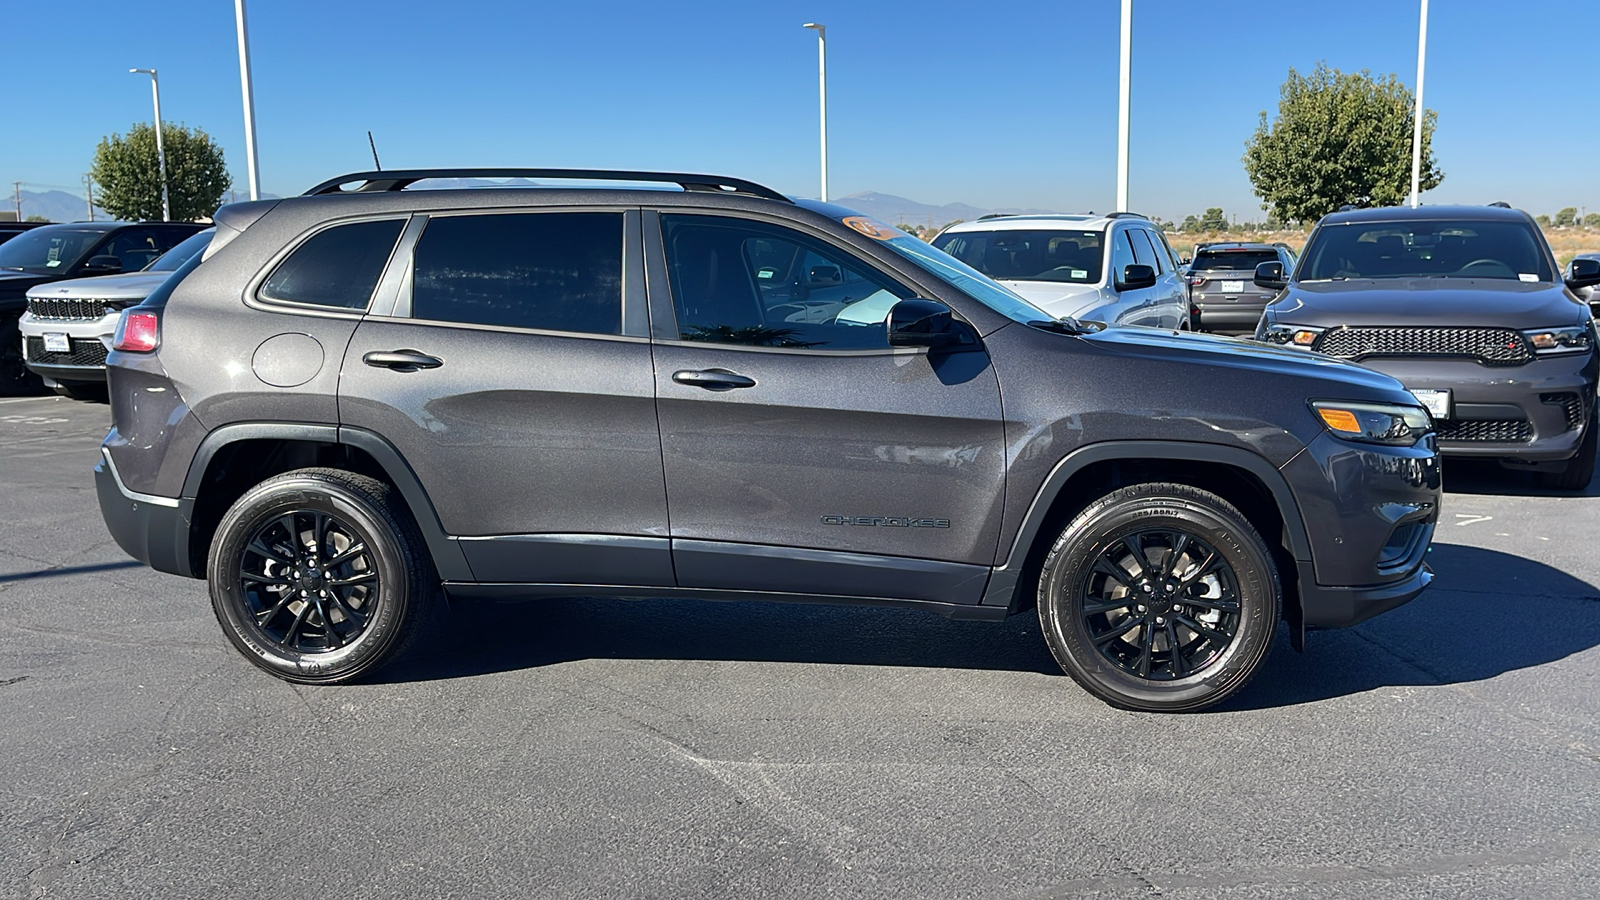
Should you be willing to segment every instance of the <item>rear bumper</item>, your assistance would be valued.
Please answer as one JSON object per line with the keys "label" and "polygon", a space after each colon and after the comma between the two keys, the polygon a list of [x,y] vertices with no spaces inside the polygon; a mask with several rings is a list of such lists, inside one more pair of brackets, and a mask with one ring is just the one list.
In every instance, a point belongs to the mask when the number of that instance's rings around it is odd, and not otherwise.
{"label": "rear bumper", "polygon": [[106,526],[119,547],[135,559],[159,571],[197,578],[188,558],[188,537],[194,501],[151,496],[128,490],[122,483],[108,454],[103,449],[101,458],[94,468],[97,495]]}
{"label": "rear bumper", "polygon": [[1267,302],[1244,304],[1219,304],[1191,300],[1191,324],[1196,330],[1215,331],[1224,331],[1242,334],[1254,334]]}

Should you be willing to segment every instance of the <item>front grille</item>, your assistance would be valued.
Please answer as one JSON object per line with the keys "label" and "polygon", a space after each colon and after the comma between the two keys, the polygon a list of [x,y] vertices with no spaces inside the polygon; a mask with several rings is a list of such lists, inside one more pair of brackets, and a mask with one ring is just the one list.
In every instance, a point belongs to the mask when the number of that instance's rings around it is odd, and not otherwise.
{"label": "front grille", "polygon": [[1345,359],[1422,356],[1470,358],[1490,366],[1523,365],[1534,357],[1521,333],[1511,329],[1478,327],[1411,327],[1357,328],[1345,327],[1327,330],[1313,343],[1313,349],[1329,355]]}
{"label": "front grille", "polygon": [[1506,443],[1527,442],[1532,440],[1531,424],[1527,420],[1516,419],[1512,420],[1443,420],[1435,422],[1435,430],[1439,440],[1450,441]]}
{"label": "front grille", "polygon": [[107,350],[102,342],[96,339],[83,340],[71,339],[71,351],[66,353],[53,353],[45,351],[43,337],[28,336],[26,340],[26,355],[29,362],[44,365],[53,365],[83,367],[104,367],[107,359]]}
{"label": "front grille", "polygon": [[1564,412],[1567,430],[1575,430],[1583,423],[1583,409],[1581,400],[1578,394],[1571,392],[1560,392],[1558,393],[1540,393],[1540,399],[1542,403],[1561,406]]}
{"label": "front grille", "polygon": [[39,298],[28,298],[28,311],[36,317],[46,319],[89,320],[98,319],[105,315],[109,302],[101,299]]}

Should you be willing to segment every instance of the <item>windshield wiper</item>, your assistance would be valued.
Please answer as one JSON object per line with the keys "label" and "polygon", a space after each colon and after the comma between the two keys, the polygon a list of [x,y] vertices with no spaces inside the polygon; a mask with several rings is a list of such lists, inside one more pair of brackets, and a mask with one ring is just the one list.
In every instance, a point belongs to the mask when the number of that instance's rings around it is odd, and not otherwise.
{"label": "windshield wiper", "polygon": [[1079,335],[1096,333],[1104,330],[1106,326],[1099,322],[1085,322],[1070,316],[1065,316],[1054,319],[1032,321],[1027,324],[1041,329],[1069,335]]}

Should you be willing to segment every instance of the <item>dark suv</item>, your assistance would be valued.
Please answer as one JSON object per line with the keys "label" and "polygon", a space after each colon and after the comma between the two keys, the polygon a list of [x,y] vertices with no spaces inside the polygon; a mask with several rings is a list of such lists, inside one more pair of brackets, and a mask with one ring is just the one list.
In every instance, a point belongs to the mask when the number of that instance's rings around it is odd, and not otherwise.
{"label": "dark suv", "polygon": [[1187,267],[1191,325],[1197,331],[1241,335],[1253,334],[1265,307],[1275,297],[1276,291],[1257,286],[1253,280],[1256,267],[1263,263],[1280,262],[1286,271],[1292,270],[1296,258],[1287,245],[1251,242],[1222,242],[1197,245],[1194,257]]}
{"label": "dark suv", "polygon": [[[206,579],[224,633],[252,663],[293,682],[336,683],[370,672],[428,629],[440,585],[452,599],[590,595],[912,605],[964,619],[994,620],[1036,606],[1050,650],[1069,674],[1109,703],[1146,710],[1197,710],[1232,694],[1258,670],[1282,618],[1298,648],[1306,628],[1346,626],[1412,599],[1433,577],[1422,561],[1438,516],[1439,470],[1429,418],[1397,381],[1354,365],[1222,339],[1137,328],[1103,330],[1050,316],[921,240],[835,205],[789,199],[753,183],[709,176],[552,170],[432,170],[345,175],[296,198],[223,207],[212,244],[122,319],[108,365],[114,420],[95,473],[104,518],[121,547],[161,571]],[[576,187],[404,190],[438,177],[618,180],[674,184],[683,190]]]}
{"label": "dark suv", "polygon": [[1564,283],[1545,236],[1527,214],[1507,207],[1437,207],[1349,210],[1324,217],[1313,232],[1291,280],[1283,267],[1268,262],[1257,270],[1256,283],[1283,295],[1265,309],[1256,338],[1355,361],[1397,377],[1431,410],[1442,452],[1447,456],[1493,458],[1510,467],[1534,470],[1552,488],[1581,491],[1591,481],[1596,461],[1596,383],[1600,364],[1589,306],[1573,292],[1600,282],[1600,260],[1575,260]]}

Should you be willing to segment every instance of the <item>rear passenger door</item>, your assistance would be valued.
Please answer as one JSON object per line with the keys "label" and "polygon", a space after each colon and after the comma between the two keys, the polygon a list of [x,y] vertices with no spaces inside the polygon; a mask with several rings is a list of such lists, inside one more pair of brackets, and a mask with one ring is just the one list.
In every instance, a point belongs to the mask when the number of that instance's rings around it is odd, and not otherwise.
{"label": "rear passenger door", "polygon": [[402,271],[389,308],[379,303],[358,327],[345,355],[340,395],[341,429],[365,429],[391,442],[420,479],[446,532],[457,537],[478,582],[672,585],[665,496],[638,238],[637,210],[585,209],[565,211],[481,211],[416,217],[398,255]]}

